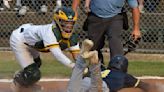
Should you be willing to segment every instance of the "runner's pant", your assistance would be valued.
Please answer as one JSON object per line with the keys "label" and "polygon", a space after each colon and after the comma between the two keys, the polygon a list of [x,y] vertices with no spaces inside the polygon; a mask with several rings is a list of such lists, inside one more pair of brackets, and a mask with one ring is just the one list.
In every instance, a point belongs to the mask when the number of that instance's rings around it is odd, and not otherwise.
{"label": "runner's pant", "polygon": [[[98,72],[100,69],[100,64],[88,66],[90,67],[91,74],[91,78],[87,77],[83,79],[83,72],[84,70],[87,66],[84,59],[80,56],[78,56],[75,67],[74,67],[71,78],[68,85],[67,92],[98,92],[97,86],[98,82],[97,79],[101,78],[100,76],[100,72]],[[109,91],[105,82],[103,82],[102,85],[103,92],[109,92]]]}

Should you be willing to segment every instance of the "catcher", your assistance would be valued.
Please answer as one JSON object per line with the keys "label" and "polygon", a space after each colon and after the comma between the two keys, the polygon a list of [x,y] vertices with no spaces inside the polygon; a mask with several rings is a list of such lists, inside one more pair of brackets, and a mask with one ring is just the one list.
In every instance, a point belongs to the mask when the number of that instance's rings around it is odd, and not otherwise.
{"label": "catcher", "polygon": [[62,50],[65,50],[70,51],[74,59],[76,59],[76,58],[79,53],[79,45],[78,38],[77,34],[73,33],[73,27],[77,19],[74,12],[71,8],[67,7],[60,7],[62,8],[58,8],[58,9],[54,15],[54,19],[55,23],[53,24],[42,25],[24,24],[12,32],[10,39],[10,45],[15,55],[18,62],[22,68],[22,70],[18,71],[14,76],[14,81],[16,87],[18,83],[18,85],[27,87],[30,85],[34,84],[38,81],[39,81],[41,77],[41,73],[39,69],[42,64],[41,61],[39,52],[51,52],[56,59],[61,63],[68,67],[73,68],[75,64],[66,56],[63,54]]}
{"label": "catcher", "polygon": [[[124,88],[128,88],[133,87],[142,89],[145,92],[156,92],[153,90],[154,88],[155,87],[138,79],[127,73],[128,66],[128,62],[127,58],[121,55],[117,55],[112,58],[108,67],[108,69],[100,70],[100,64],[98,61],[98,55],[97,51],[89,51],[92,47],[93,46],[93,42],[90,40],[85,40],[83,43],[80,56],[78,57],[72,74],[71,79],[68,86],[67,92],[117,92],[121,89]],[[90,77],[84,77],[83,79],[83,72],[87,66],[88,65],[89,65]],[[102,76],[102,80],[101,78]]]}

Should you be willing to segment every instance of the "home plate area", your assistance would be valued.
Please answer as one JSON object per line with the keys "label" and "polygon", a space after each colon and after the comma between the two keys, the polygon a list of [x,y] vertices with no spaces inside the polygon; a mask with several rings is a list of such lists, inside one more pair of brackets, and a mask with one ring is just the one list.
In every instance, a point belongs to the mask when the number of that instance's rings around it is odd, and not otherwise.
{"label": "home plate area", "polygon": [[[17,92],[66,92],[67,86],[69,79],[41,79],[37,84],[32,86],[33,87],[23,88]],[[145,82],[149,83],[155,86],[154,90],[150,92],[164,92],[164,78],[160,77],[141,77],[139,78]],[[0,92],[14,92],[12,91],[14,88],[12,82],[12,80],[5,79],[1,79],[0,82]],[[119,91],[120,92],[143,92],[143,91],[137,88],[126,88]]]}

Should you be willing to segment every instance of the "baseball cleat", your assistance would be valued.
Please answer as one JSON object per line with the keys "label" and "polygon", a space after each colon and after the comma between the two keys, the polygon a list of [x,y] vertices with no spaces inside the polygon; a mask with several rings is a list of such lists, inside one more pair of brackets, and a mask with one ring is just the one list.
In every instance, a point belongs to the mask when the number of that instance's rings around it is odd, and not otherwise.
{"label": "baseball cleat", "polygon": [[80,52],[82,57],[86,59],[90,57],[92,55],[88,53],[93,46],[94,45],[92,41],[88,39],[85,39],[82,43],[81,52]]}
{"label": "baseball cleat", "polygon": [[98,64],[98,52],[96,51],[90,51],[93,46],[94,45],[92,41],[88,39],[85,39],[82,44],[81,53],[80,53],[83,58],[85,59],[89,59],[89,63],[92,64]]}

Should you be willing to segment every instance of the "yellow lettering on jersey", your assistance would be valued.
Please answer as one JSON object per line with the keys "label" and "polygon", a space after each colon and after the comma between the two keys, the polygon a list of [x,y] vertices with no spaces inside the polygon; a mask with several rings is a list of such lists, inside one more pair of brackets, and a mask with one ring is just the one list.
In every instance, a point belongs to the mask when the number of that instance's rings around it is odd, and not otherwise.
{"label": "yellow lettering on jersey", "polygon": [[103,78],[107,77],[110,72],[110,70],[105,70],[101,72],[101,77]]}

